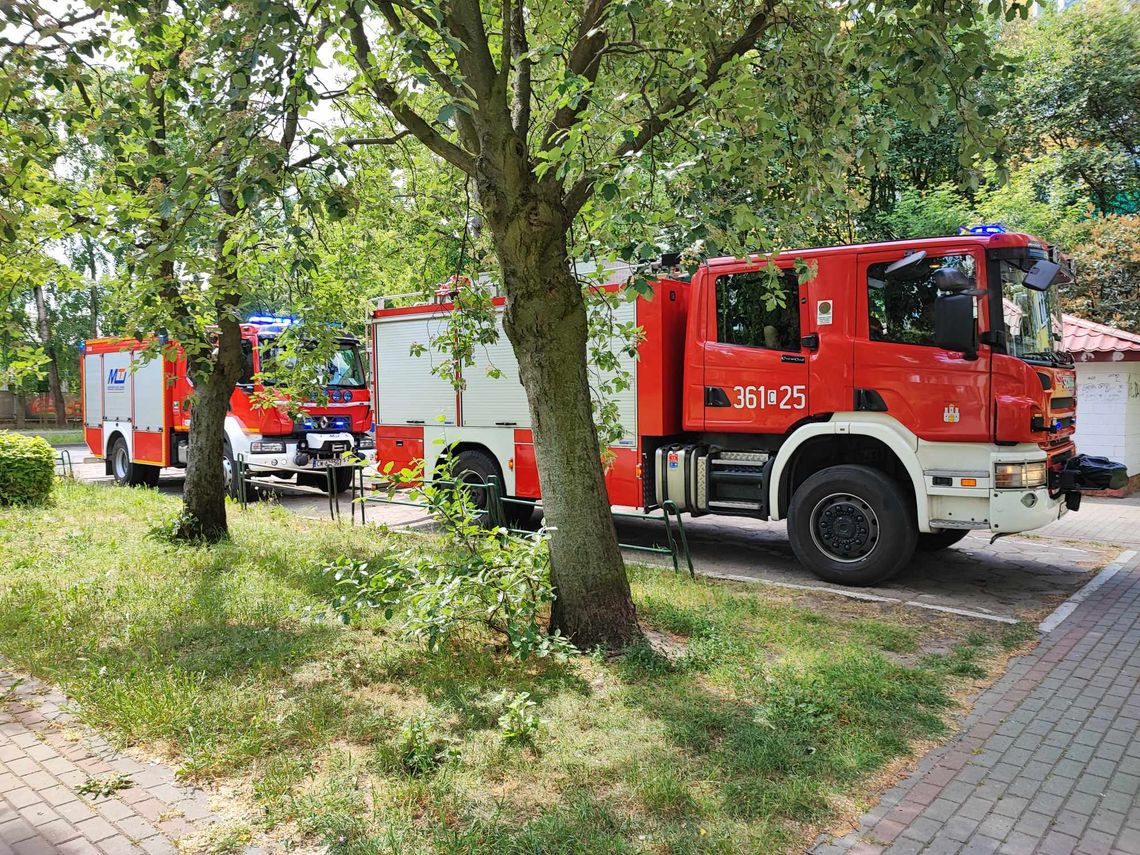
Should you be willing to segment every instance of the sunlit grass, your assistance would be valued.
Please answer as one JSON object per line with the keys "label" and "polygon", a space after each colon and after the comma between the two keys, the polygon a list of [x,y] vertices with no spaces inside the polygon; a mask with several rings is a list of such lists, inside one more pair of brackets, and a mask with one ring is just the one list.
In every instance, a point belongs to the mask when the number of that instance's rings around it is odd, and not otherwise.
{"label": "sunlit grass", "polygon": [[[839,799],[866,796],[859,784],[917,741],[941,734],[955,681],[976,678],[998,640],[950,617],[920,621],[878,605],[688,578],[660,570],[634,569],[631,578],[640,613],[653,641],[616,658],[587,654],[562,665],[544,660],[518,663],[479,639],[434,656],[396,640],[379,618],[346,627],[326,608],[334,593],[322,565],[341,553],[362,557],[387,549],[393,533],[303,520],[271,506],[231,509],[232,541],[213,547],[174,546],[147,532],[178,511],[178,501],[150,491],[63,484],[54,506],[33,511],[0,510],[0,653],[15,667],[55,682],[77,701],[81,718],[121,741],[164,750],[188,779],[241,781],[251,801],[251,831],[275,835],[272,849],[300,839],[346,853],[399,852],[768,852],[794,849],[805,825],[826,823]],[[504,692],[528,691],[543,721],[532,745],[511,743],[499,730]]]}

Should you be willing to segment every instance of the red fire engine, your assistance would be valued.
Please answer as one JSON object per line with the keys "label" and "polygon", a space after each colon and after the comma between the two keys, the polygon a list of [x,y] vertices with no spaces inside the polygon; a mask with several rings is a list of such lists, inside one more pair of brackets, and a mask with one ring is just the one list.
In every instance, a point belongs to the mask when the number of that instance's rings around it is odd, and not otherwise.
{"label": "red fire engine", "polygon": [[[373,444],[371,435],[372,409],[358,339],[348,334],[337,337],[335,349],[321,379],[328,399],[324,404],[306,403],[296,420],[283,407],[265,408],[253,406],[252,395],[266,389],[258,374],[291,319],[257,316],[241,326],[243,369],[231,398],[225,425],[224,475],[230,495],[238,494],[233,465],[240,455],[252,471],[268,471],[268,467],[321,467],[351,451],[370,457]],[[86,341],[81,358],[83,420],[86,443],[94,455],[106,459],[107,472],[120,484],[155,486],[162,467],[186,467],[191,415],[189,402],[193,387],[187,375],[185,358],[174,348],[164,349],[164,355],[143,359],[145,344],[133,339],[104,338]],[[328,483],[323,473],[292,475],[303,485],[323,487]],[[344,491],[351,483],[352,469],[341,467],[336,471],[336,488]]]}
{"label": "red fire engine", "polygon": [[[975,529],[1000,535],[1039,528],[1079,505],[1080,471],[1074,472],[1075,371],[1062,350],[1058,283],[1071,280],[1071,267],[1055,248],[1027,235],[983,225],[954,236],[785,252],[772,260],[725,258],[704,261],[690,278],[663,276],[652,285],[653,297],[624,303],[619,321],[634,320],[644,333],[636,358],[625,361],[634,383],[617,400],[625,437],[616,444],[606,482],[613,505],[651,509],[670,499],[684,512],[786,520],[795,555],[819,577],[844,584],[874,584],[901,570],[915,551],[945,548]],[[460,474],[499,477],[507,495],[538,499],[539,483],[525,394],[506,335],[480,352],[461,393],[431,370],[434,360],[411,352],[437,338],[450,302],[378,309],[372,320],[377,460],[405,466],[423,458],[426,476],[450,453]],[[765,301],[774,281],[768,263],[776,265],[783,301]],[[615,271],[610,283],[621,282],[628,271]]]}

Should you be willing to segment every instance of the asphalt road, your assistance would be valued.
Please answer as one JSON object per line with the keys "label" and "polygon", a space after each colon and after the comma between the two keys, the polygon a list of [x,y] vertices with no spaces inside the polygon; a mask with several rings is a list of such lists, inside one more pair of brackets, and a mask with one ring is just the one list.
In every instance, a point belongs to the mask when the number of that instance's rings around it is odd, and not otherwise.
{"label": "asphalt road", "polygon": [[[956,546],[937,553],[917,555],[906,572],[874,589],[840,589],[818,580],[798,564],[791,552],[784,524],[732,518],[683,519],[696,572],[735,579],[839,591],[847,595],[897,601],[922,609],[963,611],[989,620],[1040,619],[1087,581],[1093,572],[1116,557],[1128,544],[1129,532],[1140,532],[1140,502],[1088,501],[1080,516],[1071,514],[1055,525],[1058,536],[1012,536],[990,543],[988,536],[973,532]],[[330,520],[328,497],[283,487],[272,490],[269,498],[303,517]],[[661,521],[618,518],[616,524],[621,543],[641,546],[662,545],[667,541]],[[429,526],[432,522],[419,508],[369,503],[366,520],[395,527]],[[111,484],[99,460],[84,464],[85,447],[70,448],[77,479]],[[179,470],[164,470],[158,489],[178,494],[183,478]],[[628,549],[629,559],[671,565],[670,557]],[[341,524],[348,524],[352,508],[348,493],[340,498]],[[1083,518],[1094,524],[1086,526],[1091,542],[1081,541]],[[1105,540],[1105,531],[1120,533],[1118,542]]]}

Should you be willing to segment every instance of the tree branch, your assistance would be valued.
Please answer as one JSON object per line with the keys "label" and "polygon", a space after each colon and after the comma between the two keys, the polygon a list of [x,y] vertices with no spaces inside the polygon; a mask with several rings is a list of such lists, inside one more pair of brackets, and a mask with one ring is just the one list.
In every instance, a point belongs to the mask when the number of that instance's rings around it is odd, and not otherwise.
{"label": "tree branch", "polygon": [[[386,137],[365,137],[342,140],[338,144],[343,146],[352,147],[371,145],[391,145],[412,134],[410,130],[406,128],[395,135]],[[323,158],[324,154],[318,153],[288,165],[287,171],[295,171],[307,167]]]}
{"label": "tree branch", "polygon": [[456,59],[467,83],[481,104],[490,105],[498,95],[505,104],[505,92],[501,95],[496,89],[498,73],[491,55],[479,0],[454,0],[444,6],[444,23],[461,44],[461,49],[456,51]]}
{"label": "tree branch", "polygon": [[[673,122],[690,111],[697,102],[720,78],[729,62],[749,50],[766,30],[778,21],[774,18],[775,0],[767,0],[762,9],[752,16],[740,36],[721,50],[712,52],[707,62],[705,74],[699,85],[686,87],[665,100],[639,123],[637,134],[618,146],[610,160],[612,162],[641,151]],[[577,180],[567,193],[565,202],[568,215],[574,217],[592,194],[597,176],[587,173]]]}
{"label": "tree branch", "polygon": [[532,101],[532,62],[528,55],[529,47],[523,10],[523,0],[515,0],[511,5],[511,54],[517,67],[514,100],[512,111],[513,124],[517,135],[526,142],[531,121]]}
{"label": "tree branch", "polygon": [[[451,79],[430,56],[425,53],[420,56],[419,61],[428,72],[437,85],[453,98],[465,97],[465,93]],[[398,14],[394,4],[385,0],[380,0],[376,5],[397,36],[409,31],[408,27]]]}
{"label": "tree branch", "polygon": [[399,93],[391,83],[376,70],[371,58],[371,49],[360,12],[350,5],[346,12],[346,17],[350,23],[349,34],[354,56],[358,66],[376,100],[390,111],[394,117],[430,150],[467,174],[474,174],[474,160],[467,152],[438,133],[423,117],[403,104]]}
{"label": "tree branch", "polygon": [[[566,69],[575,76],[585,78],[591,86],[596,82],[608,36],[600,24],[607,13],[612,0],[588,0],[578,26],[578,38],[571,52]],[[554,113],[542,144],[543,150],[548,150],[552,144],[571,128],[590,99],[583,97],[574,105],[563,106]]]}

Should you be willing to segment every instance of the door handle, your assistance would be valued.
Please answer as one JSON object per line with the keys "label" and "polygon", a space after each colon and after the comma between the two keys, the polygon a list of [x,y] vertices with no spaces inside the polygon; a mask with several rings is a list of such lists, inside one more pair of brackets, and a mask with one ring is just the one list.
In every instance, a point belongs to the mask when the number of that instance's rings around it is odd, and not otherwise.
{"label": "door handle", "polygon": [[800,342],[802,347],[812,350],[818,349],[820,339],[818,333],[812,333],[801,338]]}
{"label": "door handle", "polygon": [[706,407],[730,407],[731,403],[726,393],[722,388],[713,386],[705,386],[704,402]]}

